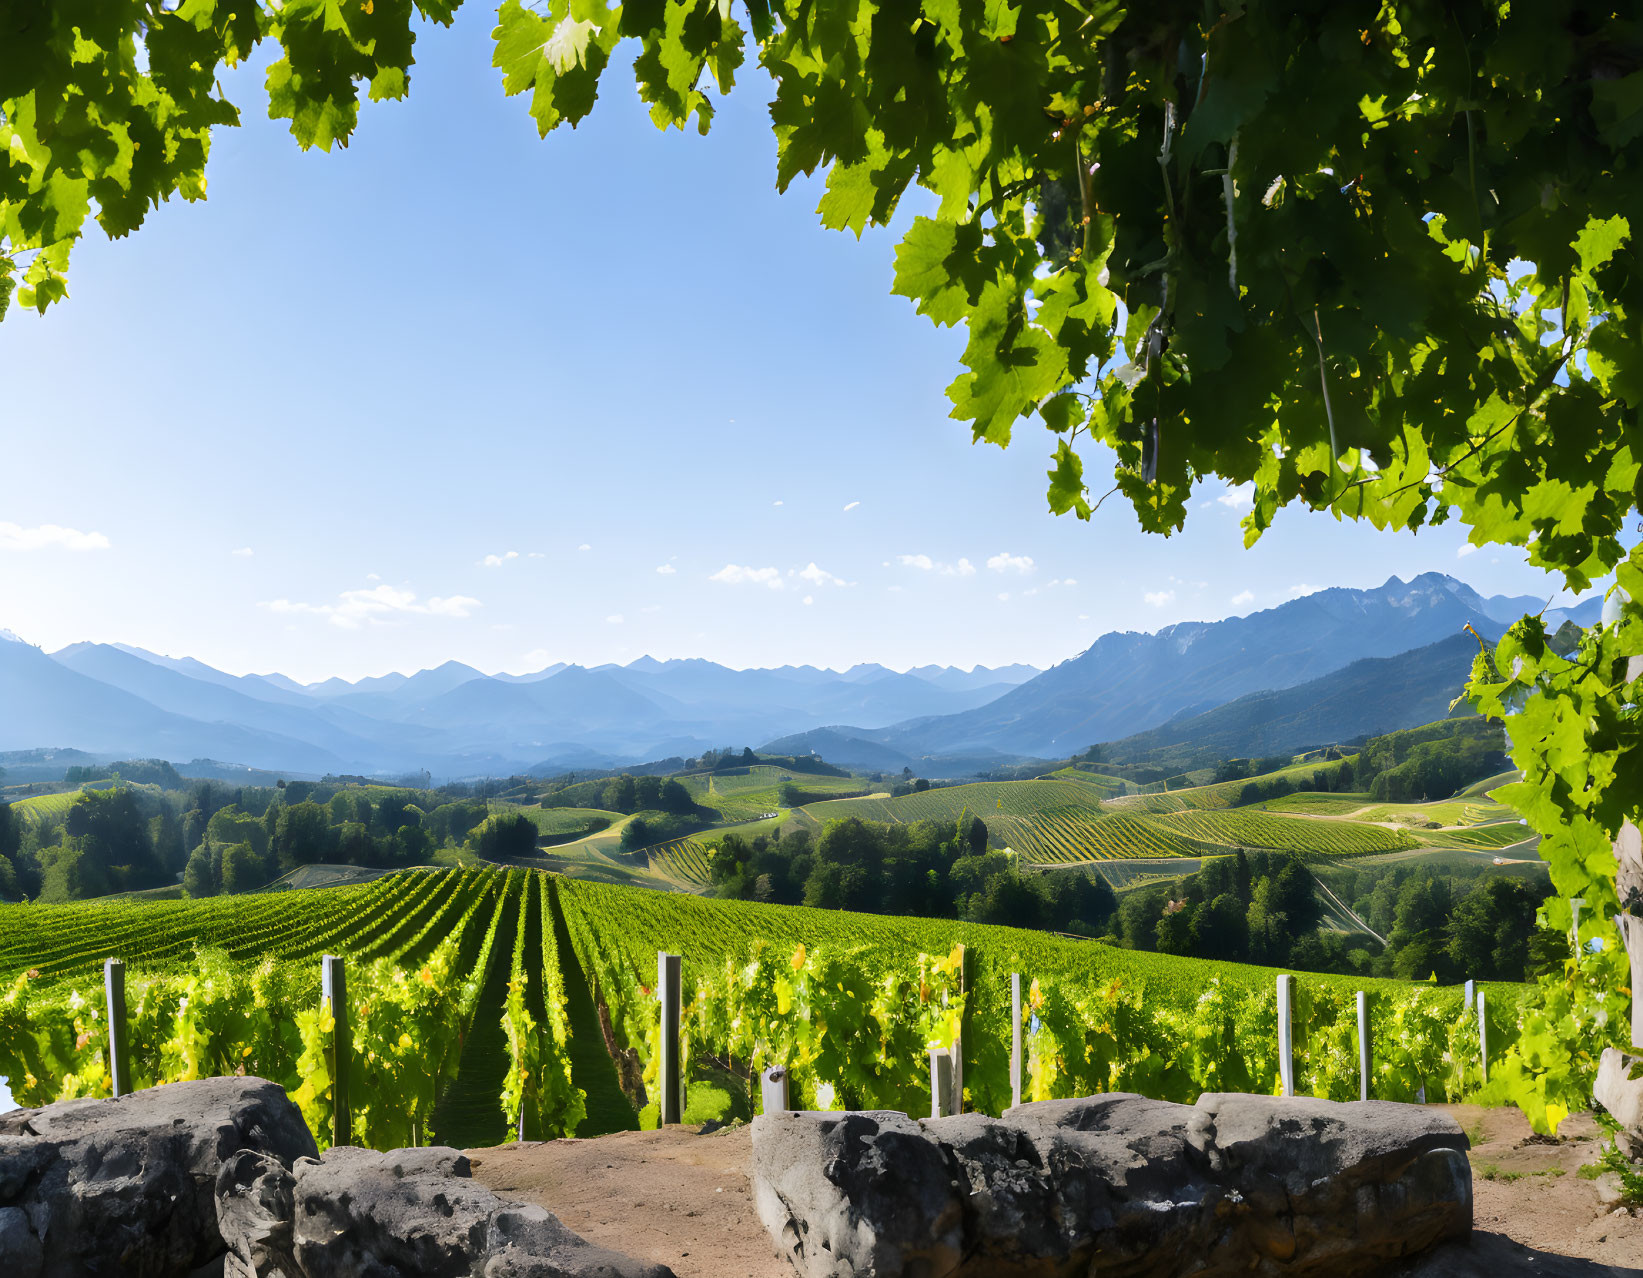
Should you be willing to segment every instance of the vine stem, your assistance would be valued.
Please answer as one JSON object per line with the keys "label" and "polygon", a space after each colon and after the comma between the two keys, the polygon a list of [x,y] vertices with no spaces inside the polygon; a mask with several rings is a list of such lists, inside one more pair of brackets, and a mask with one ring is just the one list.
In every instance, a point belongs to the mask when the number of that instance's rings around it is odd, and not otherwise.
{"label": "vine stem", "polygon": [[1240,135],[1235,131],[1228,150],[1226,167],[1222,175],[1223,187],[1226,209],[1229,273],[1229,286],[1236,299],[1238,293],[1236,241],[1237,233],[1234,212],[1235,187],[1232,173],[1236,163]]}
{"label": "vine stem", "polygon": [[1321,321],[1318,308],[1315,304],[1314,311],[1315,336],[1317,345],[1320,380],[1328,424],[1332,462],[1340,457],[1340,452],[1337,441],[1336,429],[1325,365],[1325,354],[1321,330]]}

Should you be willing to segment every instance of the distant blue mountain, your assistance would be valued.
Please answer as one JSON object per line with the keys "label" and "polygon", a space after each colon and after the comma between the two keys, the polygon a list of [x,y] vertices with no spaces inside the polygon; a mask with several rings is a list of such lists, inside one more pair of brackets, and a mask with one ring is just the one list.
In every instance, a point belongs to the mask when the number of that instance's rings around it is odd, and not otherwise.
{"label": "distant blue mountain", "polygon": [[[737,670],[703,660],[639,659],[626,665],[550,666],[531,674],[490,676],[454,660],[429,670],[302,685],[279,674],[233,676],[191,658],[162,656],[126,645],[75,644],[50,656],[0,630],[0,751],[54,747],[127,757],[221,760],[224,765],[291,771],[390,774],[422,769],[442,777],[494,774],[545,766],[601,766],[759,743],[877,766],[936,758],[955,770],[1021,757],[1056,757],[1206,713],[1250,694],[1292,689],[1368,658],[1388,658],[1455,637],[1466,624],[1491,637],[1542,600],[1482,596],[1454,578],[1429,573],[1408,583],[1393,578],[1376,590],[1329,589],[1247,617],[1171,626],[1155,634],[1113,633],[1046,672],[1019,665],[994,669],[924,666],[902,673],[869,662],[841,672],[806,666]],[[1595,599],[1548,620],[1594,621],[1601,603]]]}
{"label": "distant blue mountain", "polygon": [[[1496,638],[1517,618],[1545,607],[1545,600],[1531,597],[1483,597],[1466,584],[1442,574],[1428,572],[1407,583],[1394,576],[1376,590],[1326,589],[1244,617],[1172,625],[1155,633],[1115,632],[1104,635],[1086,650],[978,708],[954,714],[915,719],[878,731],[842,718],[833,725],[842,736],[872,742],[918,758],[987,751],[1050,758],[1066,757],[1093,744],[1133,736],[1185,714],[1198,714],[1250,693],[1294,687],[1366,658],[1395,656],[1460,634],[1468,624],[1486,637]],[[1595,597],[1570,610],[1548,612],[1547,619],[1554,626],[1569,618],[1584,626],[1596,620],[1602,603]]]}

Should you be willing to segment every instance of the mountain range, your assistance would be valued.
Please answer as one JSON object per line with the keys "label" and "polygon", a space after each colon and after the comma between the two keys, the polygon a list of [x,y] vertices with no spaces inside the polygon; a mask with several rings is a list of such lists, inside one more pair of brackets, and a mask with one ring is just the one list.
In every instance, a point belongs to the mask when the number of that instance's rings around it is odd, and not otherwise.
{"label": "mountain range", "polygon": [[[1155,633],[1113,632],[1046,672],[1027,665],[971,669],[927,665],[901,673],[871,663],[836,671],[807,666],[736,670],[701,659],[551,666],[527,675],[489,675],[455,660],[421,672],[304,685],[279,674],[233,676],[192,658],[163,656],[127,645],[78,643],[49,654],[0,629],[0,752],[52,747],[116,758],[209,759],[292,774],[429,772],[442,777],[619,765],[749,743],[782,753],[814,751],[833,762],[953,775],[1008,759],[1064,757],[1095,743],[1152,733],[1164,747],[1197,734],[1234,746],[1252,733],[1280,745],[1239,747],[1233,754],[1321,743],[1316,732],[1336,739],[1428,721],[1464,679],[1472,640],[1456,641],[1466,624],[1490,639],[1542,600],[1483,595],[1453,578],[1433,573],[1370,590],[1328,589],[1247,616],[1167,627]],[[1547,618],[1591,624],[1602,604],[1594,599]],[[1241,703],[1254,693],[1268,698],[1264,709]],[[1407,654],[1399,664],[1362,665]]]}

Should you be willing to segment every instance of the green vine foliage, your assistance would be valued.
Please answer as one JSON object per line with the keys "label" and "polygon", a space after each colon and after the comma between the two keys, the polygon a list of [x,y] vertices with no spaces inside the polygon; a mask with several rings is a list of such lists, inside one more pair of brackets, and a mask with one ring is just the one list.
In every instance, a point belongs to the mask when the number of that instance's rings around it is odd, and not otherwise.
{"label": "green vine foliage", "polygon": [[[629,0],[502,0],[493,60],[506,94],[524,96],[541,133],[585,119],[612,64],[626,60],[658,126],[706,129],[749,58],[768,78],[781,189],[801,174],[826,173],[821,222],[856,234],[889,221],[912,186],[929,193],[897,249],[893,287],[935,323],[968,330],[951,411],[979,440],[1007,446],[1024,420],[1049,431],[1048,507],[1087,520],[1107,497],[1121,493],[1146,529],[1168,534],[1182,527],[1194,486],[1212,476],[1251,488],[1250,543],[1290,504],[1400,530],[1459,520],[1475,544],[1510,544],[1575,590],[1615,570],[1638,601],[1640,565],[1626,558],[1625,520],[1639,501],[1638,410],[1643,398],[1643,279],[1632,221],[1643,206],[1643,20],[1618,0],[1166,0],[1125,8],[1114,0]],[[455,2],[398,0],[0,0],[0,296],[42,311],[65,294],[69,251],[93,214],[109,236],[128,234],[161,199],[203,197],[210,131],[238,121],[216,78],[267,39],[281,46],[267,76],[270,108],[303,147],[347,144],[361,96],[397,99],[407,91],[417,18],[448,25]],[[1596,1047],[1617,1036],[1627,998],[1610,841],[1643,792],[1621,656],[1643,651],[1643,604],[1627,603],[1619,625],[1588,637],[1573,663],[1550,654],[1539,621],[1521,622],[1474,674],[1475,703],[1508,721],[1525,781],[1509,795],[1540,834],[1560,893],[1546,921],[1570,924],[1569,897],[1583,895],[1582,940],[1602,943],[1551,981],[1495,1080],[1544,1127],[1583,1097]],[[1090,484],[1091,467],[1112,464],[1112,485]]]}

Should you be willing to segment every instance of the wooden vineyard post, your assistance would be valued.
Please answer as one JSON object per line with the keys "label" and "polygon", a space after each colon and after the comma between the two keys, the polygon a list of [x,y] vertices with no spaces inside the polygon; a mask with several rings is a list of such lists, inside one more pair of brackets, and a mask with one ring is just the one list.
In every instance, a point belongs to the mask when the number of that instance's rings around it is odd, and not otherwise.
{"label": "wooden vineyard post", "polygon": [[351,1115],[348,1080],[351,1039],[346,988],[345,962],[342,957],[327,955],[322,957],[322,1004],[328,1007],[333,1020],[333,1029],[329,1065],[332,1087],[333,1115],[332,1146],[346,1146],[351,1144]]}
{"label": "wooden vineyard post", "polygon": [[1616,918],[1626,948],[1630,965],[1630,986],[1632,993],[1631,1044],[1634,1050],[1643,1051],[1643,917],[1635,916],[1628,912],[1624,912]]}
{"label": "wooden vineyard post", "polygon": [[932,1119],[954,1115],[957,1111],[953,1102],[954,1085],[952,1056],[946,1048],[931,1048],[929,1052],[932,1100]]}
{"label": "wooden vineyard post", "polygon": [[1486,1008],[1486,991],[1481,990],[1477,992],[1477,1013],[1480,1048],[1480,1056],[1481,1078],[1485,1084],[1488,1080],[1488,1058]]}
{"label": "wooden vineyard post", "polygon": [[1287,974],[1277,976],[1277,1005],[1279,1066],[1282,1096],[1294,1097],[1294,1070],[1292,1024],[1292,992],[1293,978]]}
{"label": "wooden vineyard post", "polygon": [[682,1123],[682,1088],[680,1053],[681,955],[658,952],[658,993],[660,998],[661,1036],[659,1071],[658,1125]]}
{"label": "wooden vineyard post", "polygon": [[127,1010],[125,994],[125,970],[123,960],[109,957],[105,962],[105,985],[108,1031],[108,1065],[114,1098],[119,1098],[131,1092],[127,1034]]}
{"label": "wooden vineyard post", "polygon": [[1366,992],[1360,991],[1356,995],[1357,1026],[1359,1049],[1360,1087],[1360,1100],[1366,1101],[1370,1099],[1372,1069],[1371,1042],[1368,997]]}
{"label": "wooden vineyard post", "polygon": [[1474,1006],[1476,998],[1475,980],[1469,978],[1464,985],[1464,1011],[1471,1011]]}
{"label": "wooden vineyard post", "polygon": [[789,1077],[787,1069],[778,1065],[763,1070],[760,1077],[761,1089],[761,1107],[763,1112],[767,1114],[791,1110],[789,1091]]}
{"label": "wooden vineyard post", "polygon": [[1019,973],[1011,973],[1012,1041],[1010,1075],[1012,1094],[1012,1107],[1019,1107],[1022,1103],[1022,1079],[1023,1075],[1022,1038],[1021,977]]}

